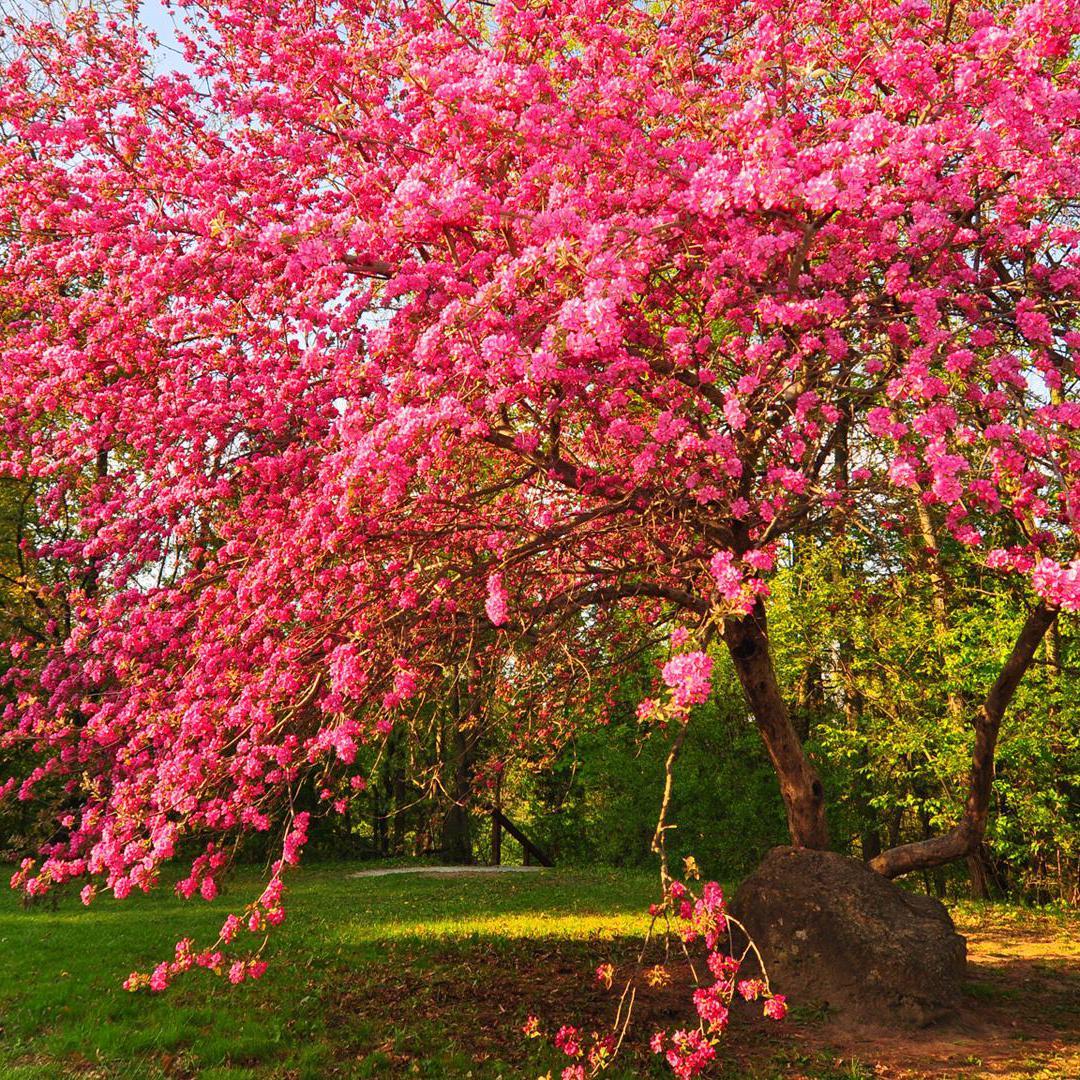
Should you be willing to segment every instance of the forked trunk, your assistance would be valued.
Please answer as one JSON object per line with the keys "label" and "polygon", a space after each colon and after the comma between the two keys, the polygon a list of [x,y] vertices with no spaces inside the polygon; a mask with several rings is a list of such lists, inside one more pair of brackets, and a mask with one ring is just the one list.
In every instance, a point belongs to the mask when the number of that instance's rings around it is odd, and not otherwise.
{"label": "forked trunk", "polygon": [[828,836],[824,807],[824,790],[818,775],[806,756],[781,693],[770,654],[765,609],[759,601],[749,615],[725,622],[724,638],[748,703],[777,775],[786,810],[790,835],[794,846],[817,849],[828,849]]}

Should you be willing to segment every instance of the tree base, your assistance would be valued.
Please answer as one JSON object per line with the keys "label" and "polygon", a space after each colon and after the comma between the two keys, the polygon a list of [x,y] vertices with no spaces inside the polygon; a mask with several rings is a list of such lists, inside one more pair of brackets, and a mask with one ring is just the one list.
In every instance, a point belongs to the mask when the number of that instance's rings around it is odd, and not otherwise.
{"label": "tree base", "polygon": [[966,945],[943,904],[933,898],[906,892],[860,862],[826,851],[780,847],[769,852],[757,870],[741,885],[731,905],[732,914],[744,924],[761,953],[774,991],[788,995],[792,1004],[824,1004],[849,1018],[875,1025],[898,1023],[923,1026],[949,1016],[958,1004],[966,968]]}

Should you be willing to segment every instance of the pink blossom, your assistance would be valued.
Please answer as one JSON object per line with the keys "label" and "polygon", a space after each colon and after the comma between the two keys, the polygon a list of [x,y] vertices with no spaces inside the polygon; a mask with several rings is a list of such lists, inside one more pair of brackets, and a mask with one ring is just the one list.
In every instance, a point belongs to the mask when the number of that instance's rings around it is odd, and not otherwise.
{"label": "pink blossom", "polygon": [[221,940],[227,943],[231,942],[242,927],[242,920],[234,914],[228,915],[221,928],[220,933]]}
{"label": "pink blossom", "polygon": [[742,980],[738,982],[738,992],[747,1001],[755,1000],[767,991],[767,986],[762,980],[755,978],[754,979]]}
{"label": "pink blossom", "polygon": [[713,661],[706,653],[697,651],[672,657],[663,667],[661,673],[664,682],[672,691],[673,700],[678,707],[685,708],[692,704],[706,702],[711,691],[711,677]]}
{"label": "pink blossom", "polygon": [[671,1047],[666,1054],[666,1059],[678,1080],[689,1080],[700,1075],[716,1056],[715,1045],[697,1030],[676,1030],[671,1037]]}
{"label": "pink blossom", "polygon": [[710,565],[710,572],[721,597],[730,602],[737,603],[742,602],[742,575],[734,564],[734,555],[728,551],[719,551],[712,558]]}
{"label": "pink blossom", "polygon": [[554,1040],[554,1045],[568,1056],[574,1057],[582,1055],[579,1030],[571,1025],[563,1025],[556,1034]]}
{"label": "pink blossom", "polygon": [[772,1019],[777,1021],[782,1020],[787,1014],[786,996],[782,995],[774,995],[765,1000],[763,1011],[766,1018]]}
{"label": "pink blossom", "polygon": [[727,1027],[729,1012],[724,997],[724,986],[721,982],[712,987],[703,987],[696,990],[693,996],[694,1004],[698,1014],[711,1032],[718,1032],[723,1030]]}
{"label": "pink blossom", "polygon": [[494,626],[499,627],[508,623],[510,618],[508,603],[508,595],[503,583],[502,575],[494,572],[488,579],[485,609],[488,617]]}
{"label": "pink blossom", "polygon": [[1036,592],[1052,605],[1071,611],[1080,610],[1080,559],[1074,560],[1066,567],[1050,559],[1041,559],[1032,571],[1032,583]]}

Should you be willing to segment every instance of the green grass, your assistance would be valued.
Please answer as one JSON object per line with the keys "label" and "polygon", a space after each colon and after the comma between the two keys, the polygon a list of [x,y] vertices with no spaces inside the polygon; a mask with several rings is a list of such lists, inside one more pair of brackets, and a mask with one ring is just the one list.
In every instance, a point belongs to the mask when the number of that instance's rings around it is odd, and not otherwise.
{"label": "green grass", "polygon": [[[262,889],[257,870],[241,870],[214,903],[180,901],[167,887],[120,903],[104,895],[87,910],[71,895],[54,910],[44,905],[24,910],[13,892],[0,895],[0,1076],[17,1080],[63,1076],[230,1078],[418,1075],[432,1077],[534,1076],[546,1069],[541,1049],[516,1037],[530,985],[527,977],[520,1001],[487,1000],[488,1019],[468,1006],[485,1002],[493,979],[501,984],[524,968],[541,978],[546,963],[580,964],[582,985],[613,939],[641,935],[656,882],[646,875],[611,871],[547,871],[534,875],[447,877],[404,875],[356,879],[347,863],[302,868],[290,879],[288,921],[271,937],[269,970],[260,982],[232,988],[202,970],[183,977],[166,994],[126,993],[120,986],[126,975],[170,956],[174,942],[185,935],[210,944],[227,910],[239,910]],[[457,997],[460,1028],[439,1006]]]}
{"label": "green grass", "polygon": [[[214,903],[180,901],[166,884],[153,894],[117,902],[104,895],[87,910],[73,897],[23,910],[18,895],[0,887],[0,1080],[112,1080],[236,1080],[424,1077],[436,1080],[533,1080],[567,1063],[546,1042],[523,1040],[518,1029],[527,1012],[537,1012],[549,1028],[571,1021],[588,1032],[609,1027],[616,1002],[590,975],[601,960],[623,965],[635,956],[658,885],[653,875],[611,870],[558,870],[496,876],[400,875],[355,879],[352,864],[307,865],[290,877],[287,922],[272,936],[264,979],[235,988],[201,970],[182,977],[166,994],[126,993],[120,985],[127,974],[167,958],[181,936],[209,945],[227,911],[239,911],[261,891],[263,878],[254,868],[239,871]],[[959,905],[960,928],[982,936],[964,999],[999,1024],[1011,1068],[1000,1076],[1072,1076],[1076,1062],[1046,1043],[1045,1021],[1058,1016],[1062,1030],[1070,1030],[1074,980],[1072,921],[1004,906]],[[857,1045],[834,1045],[829,1013],[810,1002],[793,1002],[794,1037],[760,1023],[730,1033],[715,1075],[718,1080],[773,1077],[860,1080],[875,1074]],[[654,1028],[683,1026],[692,1012],[684,983],[639,999],[627,1045],[607,1080],[670,1077],[671,1073],[643,1047]],[[901,1041],[892,1058],[908,1053]]]}

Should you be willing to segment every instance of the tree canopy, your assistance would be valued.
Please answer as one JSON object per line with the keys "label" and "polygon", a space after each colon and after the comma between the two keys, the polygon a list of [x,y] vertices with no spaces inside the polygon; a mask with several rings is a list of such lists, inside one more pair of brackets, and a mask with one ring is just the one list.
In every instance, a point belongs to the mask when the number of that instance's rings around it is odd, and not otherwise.
{"label": "tree canopy", "polygon": [[44,803],[56,830],[17,878],[31,894],[89,873],[119,896],[150,885],[186,836],[208,843],[181,888],[210,897],[235,835],[283,828],[281,855],[255,924],[280,918],[280,868],[297,859],[309,828],[295,793],[312,775],[324,806],[342,811],[364,782],[357,755],[448,700],[465,720],[497,699],[509,749],[556,743],[583,699],[610,709],[611,678],[673,632],[674,650],[640,716],[678,733],[710,689],[715,644],[724,645],[776,771],[794,843],[826,847],[825,791],[778,681],[766,611],[773,571],[783,550],[872,526],[864,566],[886,567],[889,535],[919,517],[933,581],[936,553],[948,543],[1025,605],[1014,642],[969,710],[976,733],[966,811],[953,831],[879,854],[874,865],[889,876],[968,854],[984,833],[997,731],[1018,684],[1059,611],[1080,609],[1078,384],[1080,11],[1067,0],[988,4],[725,1],[273,2],[184,2],[186,70],[159,72],[138,22],[76,11],[65,25],[20,28],[0,91],[0,475],[34,490],[33,527],[22,543],[54,610],[43,631],[3,623],[8,666],[0,747],[33,764],[6,780],[3,793]]}

